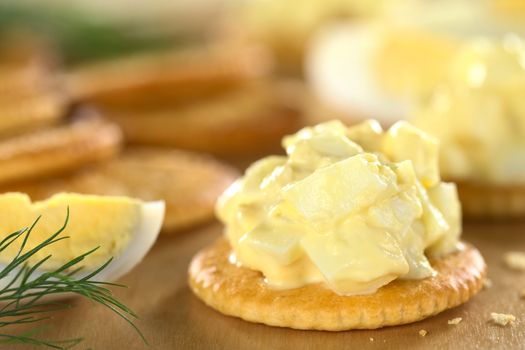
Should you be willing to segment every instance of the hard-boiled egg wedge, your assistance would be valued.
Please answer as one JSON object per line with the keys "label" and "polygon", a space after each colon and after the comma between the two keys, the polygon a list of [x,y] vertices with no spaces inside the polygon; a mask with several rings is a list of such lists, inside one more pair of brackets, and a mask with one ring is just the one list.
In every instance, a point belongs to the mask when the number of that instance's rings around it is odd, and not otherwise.
{"label": "hard-boiled egg wedge", "polygon": [[413,99],[429,92],[442,77],[447,67],[448,59],[455,51],[457,44],[453,39],[428,32],[384,23],[367,21],[334,25],[321,32],[311,45],[306,61],[306,74],[319,98],[332,107],[351,116],[367,118],[374,117],[386,123],[391,123],[406,116],[410,110]]}
{"label": "hard-boiled egg wedge", "polygon": [[[65,229],[58,237],[67,237],[40,250],[28,260],[29,266],[33,266],[47,256],[52,256],[36,270],[36,275],[43,272],[53,270],[81,255],[97,247],[99,248],[89,255],[75,268],[82,267],[81,275],[86,275],[95,270],[112,258],[111,263],[97,275],[97,280],[109,282],[117,279],[127,273],[140,262],[153,245],[160,231],[164,215],[164,202],[145,202],[125,197],[116,197],[60,193],[45,201],[32,203],[27,195],[19,193],[7,193],[0,195],[0,241],[12,233],[31,225],[40,215],[40,220],[36,223],[27,239],[23,252],[27,252],[47,239],[59,230],[65,223],[69,207],[69,218]],[[0,270],[14,259],[23,241],[23,235],[0,253]],[[0,288],[10,281],[10,277],[0,279]]]}

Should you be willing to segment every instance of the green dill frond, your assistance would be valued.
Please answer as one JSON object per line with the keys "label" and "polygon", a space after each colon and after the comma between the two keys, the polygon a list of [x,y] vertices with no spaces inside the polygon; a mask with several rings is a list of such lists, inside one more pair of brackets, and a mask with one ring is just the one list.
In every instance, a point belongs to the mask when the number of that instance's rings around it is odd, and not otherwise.
{"label": "green dill frond", "polygon": [[134,312],[114,297],[108,286],[125,287],[121,285],[95,280],[96,276],[111,263],[110,259],[94,271],[82,274],[81,262],[99,248],[97,247],[79,256],[51,271],[46,271],[40,269],[51,256],[50,254],[33,265],[29,264],[28,260],[44,248],[69,237],[59,235],[65,230],[69,220],[69,207],[64,224],[59,230],[26,252],[24,250],[32,232],[38,223],[40,216],[35,220],[31,226],[10,234],[0,241],[0,257],[7,247],[20,241],[20,246],[16,255],[0,271],[0,343],[40,345],[55,349],[69,349],[81,342],[81,338],[58,341],[48,340],[40,336],[42,328],[35,328],[26,333],[14,335],[7,331],[9,326],[24,324],[40,323],[49,319],[48,314],[68,308],[72,305],[57,300],[68,294],[75,294],[100,304],[115,313],[129,324],[139,335],[143,341],[147,343],[143,335],[133,322],[137,317]]}

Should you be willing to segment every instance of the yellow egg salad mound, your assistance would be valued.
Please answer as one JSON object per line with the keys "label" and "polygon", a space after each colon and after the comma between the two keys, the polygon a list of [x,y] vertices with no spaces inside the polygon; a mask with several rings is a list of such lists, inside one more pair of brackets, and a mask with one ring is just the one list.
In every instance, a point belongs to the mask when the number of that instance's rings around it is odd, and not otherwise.
{"label": "yellow egg salad mound", "polygon": [[258,161],[248,168],[244,176],[232,185],[220,198],[217,207],[218,216],[225,224],[227,237],[233,248],[231,261],[262,272],[269,286],[279,289],[294,288],[321,281],[338,294],[347,295],[372,293],[382,286],[398,278],[421,279],[435,274],[426,255],[444,255],[457,249],[461,226],[461,214],[455,185],[440,181],[438,162],[438,143],[435,139],[405,122],[399,122],[384,132],[378,122],[371,120],[349,128],[337,120],[305,128],[283,140],[287,156],[269,156]]}
{"label": "yellow egg salad mound", "polygon": [[413,122],[417,126],[439,138],[441,142],[440,164],[443,176],[449,179],[508,184],[525,183],[525,41],[516,35],[507,35],[503,40],[497,41],[485,39],[479,39],[465,45],[454,59],[449,74],[443,84],[438,87],[429,102],[422,105],[416,113]]}
{"label": "yellow egg salad mound", "polygon": [[[77,257],[95,248],[100,247],[80,264],[87,270],[98,268],[111,258],[115,259],[104,273],[110,274],[108,279],[117,278],[139,262],[151,247],[159,233],[164,214],[164,204],[160,202],[145,202],[125,197],[113,197],[64,193],[58,194],[45,201],[32,203],[28,195],[20,193],[7,193],[0,195],[0,240],[21,229],[31,226],[38,216],[42,216],[29,236],[24,252],[30,250],[50,237],[64,225],[69,207],[69,220],[63,233],[56,238],[67,237],[42,249],[31,257],[28,262],[33,265],[49,255],[52,255],[41,268],[45,270],[57,268]],[[0,253],[0,264],[10,263],[17,254],[23,239],[22,236]]]}

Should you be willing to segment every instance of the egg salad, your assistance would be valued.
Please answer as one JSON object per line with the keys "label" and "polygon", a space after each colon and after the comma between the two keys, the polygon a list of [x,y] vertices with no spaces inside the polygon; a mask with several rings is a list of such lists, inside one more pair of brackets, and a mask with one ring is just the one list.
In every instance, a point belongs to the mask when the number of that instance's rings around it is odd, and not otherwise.
{"label": "egg salad", "polygon": [[439,138],[441,142],[440,164],[443,176],[455,180],[502,184],[525,184],[525,41],[517,35],[509,34],[500,40],[476,39],[464,45],[458,54],[454,56],[450,69],[445,79],[436,89],[429,101],[422,104],[414,114],[413,123],[422,129]]}
{"label": "egg salad", "polygon": [[458,249],[461,230],[461,213],[455,185],[440,181],[438,162],[438,141],[406,122],[399,122],[384,132],[377,121],[370,120],[352,127],[347,127],[339,121],[333,121],[306,128],[283,139],[286,156],[269,156],[260,160],[247,169],[245,176],[233,184],[218,201],[217,208],[218,217],[225,223],[227,237],[233,249],[230,261],[262,272],[268,285],[277,289],[288,289],[321,282],[340,295],[368,294],[396,279],[422,279],[436,274],[427,256],[441,256]]}

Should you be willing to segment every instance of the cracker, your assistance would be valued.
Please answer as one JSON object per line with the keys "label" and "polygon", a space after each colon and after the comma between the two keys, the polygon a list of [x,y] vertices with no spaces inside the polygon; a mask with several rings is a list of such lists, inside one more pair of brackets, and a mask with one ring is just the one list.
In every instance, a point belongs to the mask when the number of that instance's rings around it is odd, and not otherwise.
{"label": "cracker", "polygon": [[44,129],[10,138],[0,142],[0,183],[6,183],[28,179],[34,179],[66,172],[84,165],[112,157],[119,151],[122,139],[120,130],[115,124],[96,118],[82,118],[68,124]]}
{"label": "cracker", "polygon": [[59,192],[75,192],[88,194],[109,195],[121,195],[139,198],[148,201],[163,199],[166,203],[166,212],[163,227],[163,233],[178,231],[211,220],[214,216],[214,206],[218,196],[237,178],[238,173],[228,166],[208,156],[184,151],[159,149],[136,148],[127,150],[120,156],[109,161],[98,164],[65,177],[30,183],[18,183],[3,190],[27,192],[33,200],[45,199]]}
{"label": "cracker", "polygon": [[476,218],[485,218],[498,220],[503,219],[519,219],[525,217],[525,186],[515,185],[501,185],[481,184],[458,182],[458,192],[465,217]]}
{"label": "cracker", "polygon": [[22,133],[34,130],[58,123],[66,114],[69,104],[67,99],[62,93],[51,91],[43,93],[34,93],[24,96],[8,99],[0,99],[0,137],[4,138],[18,135]]}
{"label": "cracker", "polygon": [[58,80],[54,70],[57,62],[56,54],[50,42],[44,37],[30,33],[16,30],[9,33],[2,33],[2,39],[0,43],[0,100],[5,99],[10,99],[16,96],[31,94],[37,91],[42,92],[55,88]]}
{"label": "cracker", "polygon": [[486,267],[483,259],[480,254],[473,246],[465,244],[461,250],[431,262],[437,272],[437,276],[419,280],[396,280],[381,288],[375,294],[356,296],[340,296],[320,284],[313,284],[291,290],[275,290],[268,288],[261,273],[247,268],[237,266],[227,261],[232,249],[225,238],[221,238],[212,245],[204,249],[193,258],[189,270],[189,284],[194,293],[208,305],[227,315],[236,316],[249,321],[275,326],[295,328],[335,331],[353,329],[371,329],[414,322],[462,304],[472,297],[482,288]]}
{"label": "cracker", "polygon": [[133,111],[108,111],[107,116],[118,123],[122,128],[128,142],[137,144],[171,146],[224,155],[237,155],[250,154],[279,147],[281,138],[285,135],[293,132],[302,126],[300,97],[303,92],[302,86],[290,81],[272,82],[267,81],[248,84],[242,88],[227,91],[212,97],[180,106],[164,107],[160,109],[137,109]]}
{"label": "cracker", "polygon": [[135,101],[143,100],[144,96],[157,96],[174,100],[183,101],[196,96],[201,96],[240,84],[267,74],[271,66],[268,53],[263,49],[256,47],[230,48],[222,47],[207,47],[202,49],[193,49],[178,51],[152,53],[118,59],[80,68],[70,73],[66,80],[68,89],[74,98],[104,106],[128,106],[133,105]]}

